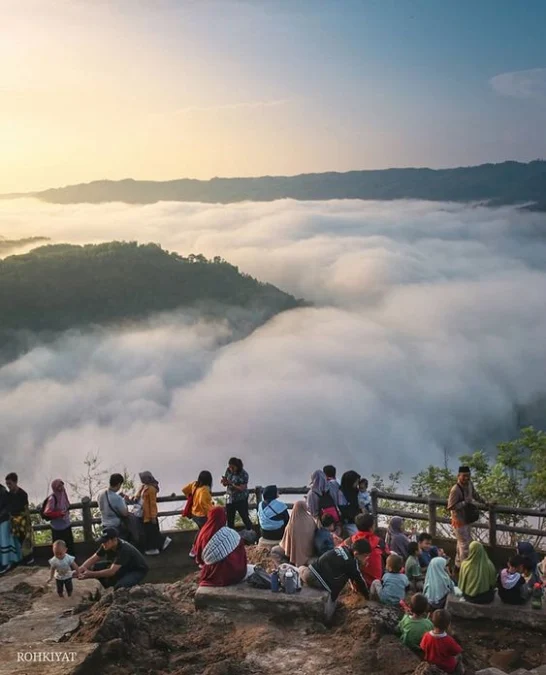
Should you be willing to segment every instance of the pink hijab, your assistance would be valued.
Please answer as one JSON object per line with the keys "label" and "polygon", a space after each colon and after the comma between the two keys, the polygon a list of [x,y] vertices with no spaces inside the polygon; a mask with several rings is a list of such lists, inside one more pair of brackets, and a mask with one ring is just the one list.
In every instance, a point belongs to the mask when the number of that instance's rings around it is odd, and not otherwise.
{"label": "pink hijab", "polygon": [[68,511],[70,502],[62,479],[56,479],[52,481],[51,486],[52,491],[55,496],[56,500],[56,509],[60,511]]}

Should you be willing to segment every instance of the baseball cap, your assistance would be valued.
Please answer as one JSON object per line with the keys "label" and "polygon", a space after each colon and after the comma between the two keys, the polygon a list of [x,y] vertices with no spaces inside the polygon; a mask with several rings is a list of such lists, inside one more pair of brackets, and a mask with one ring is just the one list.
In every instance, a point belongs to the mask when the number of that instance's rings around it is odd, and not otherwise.
{"label": "baseball cap", "polygon": [[109,540],[119,537],[119,531],[114,527],[108,527],[104,528],[99,539],[99,543],[104,543]]}

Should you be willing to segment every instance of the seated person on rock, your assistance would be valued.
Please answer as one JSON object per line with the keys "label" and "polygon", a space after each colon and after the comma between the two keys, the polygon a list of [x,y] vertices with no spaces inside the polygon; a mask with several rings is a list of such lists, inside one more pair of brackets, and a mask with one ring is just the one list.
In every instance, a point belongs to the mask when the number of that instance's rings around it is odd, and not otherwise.
{"label": "seated person on rock", "polygon": [[441,670],[449,674],[455,673],[461,675],[464,673],[464,669],[461,658],[462,650],[461,646],[448,633],[451,621],[451,615],[446,609],[433,611],[432,618],[433,627],[432,631],[425,633],[421,641],[420,646],[423,652],[425,661],[435,666]]}
{"label": "seated person on rock", "polygon": [[476,604],[488,604],[494,601],[497,576],[497,572],[484,547],[480,542],[474,541],[470,543],[468,558],[461,563],[458,585],[466,601]]}
{"label": "seated person on rock", "polygon": [[132,587],[142,582],[146,576],[149,568],[144,556],[131,544],[121,539],[117,528],[109,527],[104,529],[99,541],[101,545],[97,552],[80,566],[78,579],[96,578],[106,588],[111,587],[115,589]]}
{"label": "seated person on rock", "polygon": [[[524,541],[520,541],[517,545],[517,553],[525,559],[526,563],[526,569],[531,572],[538,581],[540,581],[542,574],[540,567],[540,558],[534,547],[530,542]],[[528,567],[530,563],[531,567]]]}
{"label": "seated person on rock", "polygon": [[237,531],[228,527],[226,511],[223,507],[214,507],[209,512],[206,523],[201,530],[195,543],[196,562],[201,566],[200,586],[224,587],[237,584],[243,580],[247,573],[247,557],[244,542]]}
{"label": "seated person on rock", "polygon": [[410,590],[414,592],[420,592],[423,588],[424,576],[420,565],[418,555],[419,553],[418,542],[410,542],[408,546],[408,556],[405,563],[405,573],[408,578],[410,586]]}
{"label": "seated person on rock", "polygon": [[438,556],[445,557],[443,550],[433,545],[432,540],[432,536],[427,532],[423,532],[418,535],[419,556],[418,557],[420,565],[424,574],[432,559],[438,557]]}
{"label": "seated person on rock", "polygon": [[367,598],[369,594],[368,588],[361,571],[365,567],[371,551],[370,543],[364,539],[360,539],[351,546],[344,544],[325,553],[315,562],[306,567],[299,567],[300,577],[305,584],[311,587],[328,591],[334,603],[347,583],[351,582],[356,590]]}
{"label": "seated person on rock", "polygon": [[433,630],[433,625],[431,621],[428,617],[428,600],[422,593],[417,593],[411,597],[409,605],[410,613],[406,613],[398,625],[398,630],[401,635],[401,643],[417,653],[421,653],[420,644],[425,633]]}
{"label": "seated person on rock", "polygon": [[381,580],[375,580],[372,584],[370,590],[370,599],[378,601],[386,605],[399,606],[409,590],[409,581],[406,574],[402,573],[404,562],[402,558],[397,554],[394,553],[388,556],[386,564],[386,571]]}
{"label": "seated person on rock", "polygon": [[326,513],[322,515],[319,521],[319,525],[315,533],[314,541],[315,551],[316,555],[320,557],[323,554],[332,549],[337,545],[341,544],[342,540],[335,534],[336,526],[336,522],[334,518],[331,514]]}
{"label": "seated person on rock", "polygon": [[507,567],[502,570],[498,576],[497,581],[497,588],[499,596],[502,602],[513,605],[521,605],[526,603],[531,597],[531,589],[527,586],[523,572],[524,560],[522,556],[518,555],[514,555],[508,560]]}
{"label": "seated person on rock", "polygon": [[282,539],[279,546],[276,546],[271,549],[271,555],[277,560],[281,562],[289,562],[297,567],[308,565],[311,560],[315,557],[314,546],[314,541],[316,529],[316,522],[310,513],[305,501],[302,500],[295,502],[292,511]]}
{"label": "seated person on rock", "polygon": [[276,485],[270,485],[264,488],[263,494],[263,498],[258,507],[258,518],[261,530],[262,538],[268,542],[280,542],[284,534],[286,526],[289,520],[289,513],[286,504],[278,499],[278,491]]}
{"label": "seated person on rock", "polygon": [[423,593],[427,598],[432,609],[444,609],[449,593],[453,593],[458,596],[462,595],[460,589],[456,587],[453,580],[449,574],[447,567],[447,560],[442,557],[432,558],[426,573]]}
{"label": "seated person on rock", "polygon": [[358,514],[355,519],[355,523],[357,531],[346,543],[354,544],[359,540],[365,540],[369,542],[371,548],[371,552],[365,568],[362,570],[364,578],[370,588],[374,580],[381,580],[383,573],[383,552],[382,543],[379,537],[374,533],[374,517],[370,514]]}

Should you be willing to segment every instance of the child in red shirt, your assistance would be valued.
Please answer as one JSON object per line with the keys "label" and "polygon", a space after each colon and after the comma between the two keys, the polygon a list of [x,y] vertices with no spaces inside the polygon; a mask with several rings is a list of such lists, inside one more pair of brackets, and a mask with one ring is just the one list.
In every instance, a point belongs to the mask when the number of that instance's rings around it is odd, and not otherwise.
{"label": "child in red shirt", "polygon": [[462,648],[447,632],[451,622],[451,614],[446,610],[436,610],[432,615],[433,630],[424,634],[420,644],[420,647],[424,654],[425,661],[434,665],[447,673],[461,675],[464,671],[461,660]]}

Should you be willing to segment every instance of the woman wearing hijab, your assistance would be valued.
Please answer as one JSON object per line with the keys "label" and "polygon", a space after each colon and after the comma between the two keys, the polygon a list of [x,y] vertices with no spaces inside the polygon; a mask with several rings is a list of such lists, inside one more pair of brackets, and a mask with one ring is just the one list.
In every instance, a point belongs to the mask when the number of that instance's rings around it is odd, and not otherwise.
{"label": "woman wearing hijab", "polygon": [[432,610],[444,609],[448,594],[453,593],[458,594],[455,585],[446,568],[447,562],[444,558],[438,557],[432,559],[427,570],[425,580],[423,592],[427,598],[431,606]]}
{"label": "woman wearing hijab", "polygon": [[196,561],[201,567],[200,586],[227,586],[236,584],[243,580],[247,573],[247,558],[244,543],[239,534],[234,530],[227,527],[227,518],[225,509],[221,507],[214,507],[209,512],[207,521],[200,531],[195,546]]}
{"label": "woman wearing hijab", "polygon": [[408,556],[408,548],[410,540],[403,531],[404,519],[398,516],[394,516],[391,520],[389,525],[386,539],[386,543],[392,553],[395,553],[401,557],[405,561]]}
{"label": "woman wearing hijab", "polygon": [[356,472],[351,470],[343,474],[341,480],[341,492],[344,498],[345,504],[339,507],[345,528],[349,535],[355,535],[357,531],[355,524],[355,518],[360,512],[360,507],[358,502],[360,475]]}
{"label": "woman wearing hijab", "polygon": [[[267,543],[271,542],[276,543],[280,542],[284,534],[286,526],[289,520],[289,513],[286,505],[278,499],[278,490],[276,485],[269,485],[264,489],[262,497],[258,507],[258,517],[263,539]],[[260,543],[264,543],[261,539]]]}
{"label": "woman wearing hijab", "polygon": [[12,533],[10,523],[10,517],[8,505],[8,492],[6,488],[0,484],[0,575],[5,573],[20,560],[17,551],[17,546],[16,541]]}
{"label": "woman wearing hijab", "polygon": [[74,543],[71,525],[69,506],[70,502],[65,487],[64,481],[59,478],[52,481],[51,486],[52,492],[48,499],[44,509],[44,514],[49,519],[52,532],[52,537],[53,541],[59,540],[64,541],[67,547],[67,551],[69,555],[74,555]]}
{"label": "woman wearing hijab", "polygon": [[316,520],[321,516],[320,507],[320,500],[327,492],[327,485],[328,483],[327,478],[324,472],[320,470],[315,470],[311,476],[311,481],[309,485],[309,491],[306,496],[306,501],[309,512]]}
{"label": "woman wearing hijab", "polygon": [[468,558],[461,563],[458,585],[463,594],[465,600],[475,604],[489,604],[494,601],[497,576],[497,572],[484,547],[480,542],[474,541],[470,545]]}
{"label": "woman wearing hijab", "polygon": [[295,503],[291,513],[289,521],[279,546],[273,548],[271,552],[273,556],[278,556],[286,558],[289,562],[297,567],[308,565],[314,554],[314,540],[316,528],[316,522],[309,512],[305,501],[301,500]]}
{"label": "woman wearing hijab", "polygon": [[143,525],[145,555],[158,555],[161,551],[165,550],[172,540],[168,537],[163,536],[160,531],[158,519],[157,495],[159,491],[159,484],[150,471],[145,471],[138,474],[142,484],[135,497],[141,506],[142,510],[141,516]]}

